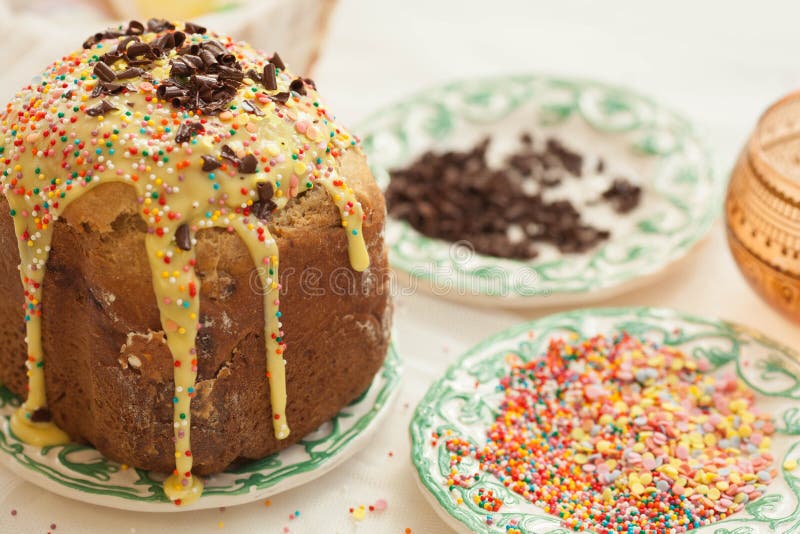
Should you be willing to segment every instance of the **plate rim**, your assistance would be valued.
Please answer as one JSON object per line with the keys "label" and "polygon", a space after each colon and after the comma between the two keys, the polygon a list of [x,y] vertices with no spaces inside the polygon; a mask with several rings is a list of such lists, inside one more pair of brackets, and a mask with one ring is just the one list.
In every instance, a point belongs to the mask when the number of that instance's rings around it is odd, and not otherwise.
{"label": "plate rim", "polygon": [[[393,338],[389,343],[384,361],[366,391],[383,382],[380,391],[389,391],[382,403],[373,402],[368,412],[355,421],[353,426],[366,419],[364,427],[349,440],[334,454],[322,460],[309,470],[286,476],[265,487],[231,495],[211,494],[201,498],[193,504],[178,507],[168,501],[144,501],[137,495],[111,495],[67,486],[36,470],[32,467],[19,462],[15,457],[0,448],[0,464],[25,481],[56,495],[86,504],[121,510],[151,513],[180,513],[243,505],[288,491],[321,477],[345,462],[364,447],[388,415],[399,395],[403,371],[402,359]],[[11,435],[8,429],[8,416],[3,416],[0,430],[4,435],[4,439],[28,447]],[[273,454],[278,457],[286,451],[302,446],[299,442]],[[41,450],[33,450],[33,455],[41,455]],[[48,453],[60,446],[48,448]],[[85,449],[97,451],[90,445]],[[110,460],[101,455],[104,460]]]}
{"label": "plate rim", "polygon": [[[408,95],[385,104],[357,122],[353,130],[362,140],[381,131],[370,126],[371,123],[377,123],[395,107],[411,106],[428,98],[430,93],[444,93],[467,87],[471,84],[508,81],[540,81],[554,85],[563,84],[597,88],[636,99],[669,116],[685,130],[684,137],[691,139],[702,157],[692,166],[705,171],[702,176],[710,182],[710,195],[701,217],[689,221],[687,235],[656,261],[652,262],[609,283],[600,278],[580,288],[545,288],[545,299],[539,290],[526,294],[512,290],[503,295],[492,294],[483,288],[467,296],[445,296],[449,301],[481,300],[499,305],[538,308],[544,308],[579,302],[589,303],[633,290],[641,279],[662,274],[696,249],[721,215],[727,180],[719,168],[708,145],[699,133],[698,127],[683,113],[674,109],[668,104],[626,85],[594,78],[544,71],[519,71],[467,78],[458,78],[428,85]],[[415,267],[432,265],[422,261],[408,261],[397,257],[394,245],[389,245],[390,265],[408,277],[423,282],[428,290],[433,278],[429,273]],[[415,238],[436,247],[448,247],[453,244],[442,239],[428,237],[415,230],[407,223],[387,216],[387,224],[394,225],[402,234],[412,233]],[[535,263],[480,254],[475,254],[488,263],[497,261],[510,262],[519,267],[536,267]],[[374,175],[388,179],[389,171],[377,163],[368,162]]]}
{"label": "plate rim", "polygon": [[[459,531],[470,532],[472,527],[452,512],[459,508],[451,501],[447,501],[448,493],[441,491],[434,491],[433,486],[439,489],[438,484],[428,472],[422,473],[421,458],[424,454],[424,444],[427,439],[419,421],[423,419],[422,410],[434,400],[434,393],[452,372],[462,367],[465,361],[500,341],[517,336],[526,331],[536,331],[539,324],[546,322],[556,322],[561,319],[574,318],[584,319],[595,317],[623,317],[646,313],[648,319],[657,319],[661,321],[685,321],[718,326],[747,335],[782,353],[796,362],[800,362],[800,350],[785,344],[758,329],[747,326],[741,323],[713,316],[698,315],[676,308],[649,306],[611,306],[572,309],[544,315],[535,319],[520,322],[494,333],[483,339],[460,354],[430,385],[415,407],[408,425],[408,437],[410,444],[409,455],[417,484],[425,499],[439,516],[453,528],[455,524],[461,525]],[[722,527],[729,519],[710,524]],[[800,440],[789,448],[800,447]],[[780,460],[776,458],[776,464],[780,467]],[[429,430],[429,426],[425,426],[425,431]],[[688,532],[697,532],[697,528]],[[485,359],[493,358],[490,354]]]}

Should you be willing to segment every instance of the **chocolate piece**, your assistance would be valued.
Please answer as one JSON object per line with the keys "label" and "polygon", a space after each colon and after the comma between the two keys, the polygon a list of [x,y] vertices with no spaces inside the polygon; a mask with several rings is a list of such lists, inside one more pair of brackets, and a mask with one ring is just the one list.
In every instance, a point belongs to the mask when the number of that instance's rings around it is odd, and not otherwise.
{"label": "chocolate piece", "polygon": [[202,50],[199,55],[199,56],[203,62],[205,69],[208,70],[213,67],[217,65],[217,60],[215,55],[209,50]]}
{"label": "chocolate piece", "polygon": [[237,165],[240,163],[240,160],[233,150],[227,145],[223,145],[221,151],[221,157]]}
{"label": "chocolate piece", "polygon": [[185,96],[188,94],[188,90],[172,85],[160,85],[156,91],[158,98],[169,99]]}
{"label": "chocolate piece", "polygon": [[145,56],[155,58],[156,55],[149,44],[138,41],[130,44],[125,48],[124,53],[126,57],[131,58],[137,58],[140,56]]}
{"label": "chocolate piece", "polygon": [[219,54],[217,58],[218,62],[224,65],[231,65],[236,62],[236,59],[234,55],[229,53],[222,53],[224,54]]}
{"label": "chocolate piece", "polygon": [[140,22],[135,20],[131,20],[126,31],[126,35],[140,35],[144,33],[144,25]]}
{"label": "chocolate piece", "polygon": [[94,98],[103,94],[109,95],[121,93],[124,89],[129,89],[126,85],[111,83],[99,83],[94,89],[90,96]]}
{"label": "chocolate piece", "polygon": [[284,104],[288,101],[290,97],[290,93],[286,92],[280,92],[270,96],[270,98],[274,101],[279,103]]}
{"label": "chocolate piece", "polygon": [[310,86],[315,90],[317,90],[316,84],[315,83],[313,79],[309,78],[303,78],[303,80],[306,84]]}
{"label": "chocolate piece", "polygon": [[253,114],[257,116],[264,116],[263,111],[248,100],[243,100],[241,105],[244,110],[248,113]]}
{"label": "chocolate piece", "polygon": [[120,54],[115,51],[109,52],[101,56],[99,60],[107,65],[113,65],[117,61],[122,58],[122,54]]}
{"label": "chocolate piece", "polygon": [[94,64],[93,73],[101,80],[105,82],[110,82],[114,80],[116,76],[112,69],[102,61],[100,61]]}
{"label": "chocolate piece", "polygon": [[284,63],[277,52],[275,52],[272,56],[270,60],[270,64],[271,63],[277,68],[283,70],[285,70],[286,67]]}
{"label": "chocolate piece", "polygon": [[175,235],[175,240],[178,247],[182,250],[187,251],[191,249],[191,237],[189,228],[187,224],[181,224],[177,229]]}
{"label": "chocolate piece", "polygon": [[201,57],[197,55],[191,54],[187,54],[182,57],[182,60],[194,70],[197,71],[203,69],[204,63]]}
{"label": "chocolate piece", "polygon": [[215,40],[209,40],[204,42],[203,42],[201,46],[209,50],[214,54],[217,55],[221,54],[226,53],[226,49],[222,44]]}
{"label": "chocolate piece", "polygon": [[108,30],[104,32],[99,32],[95,34],[86,40],[82,45],[84,49],[88,49],[93,47],[96,44],[106,39],[110,39],[122,36],[123,34],[122,32],[114,30]]}
{"label": "chocolate piece", "polygon": [[144,72],[142,69],[133,67],[134,68],[128,68],[116,74],[116,79],[127,79],[136,77],[141,76]]}
{"label": "chocolate piece", "polygon": [[582,166],[583,158],[578,154],[567,149],[558,141],[550,138],[547,142],[547,150],[556,157],[560,161],[564,168],[574,176],[581,176],[582,172]]}
{"label": "chocolate piece", "polygon": [[639,205],[642,191],[640,187],[623,178],[616,178],[609,187],[602,195],[603,199],[609,202],[617,213],[625,214],[633,210]]}
{"label": "chocolate piece", "polygon": [[147,22],[147,31],[157,33],[167,29],[174,30],[175,28],[174,24],[164,19],[151,18]]}
{"label": "chocolate piece", "polygon": [[176,143],[180,144],[190,140],[192,136],[204,130],[204,128],[202,124],[198,122],[194,122],[190,123],[182,123],[179,127],[175,139]]}
{"label": "chocolate piece", "polygon": [[49,409],[45,408],[39,408],[35,410],[31,413],[30,421],[35,423],[40,422],[50,422],[52,419],[52,415]]}
{"label": "chocolate piece", "polygon": [[274,195],[274,185],[270,182],[260,182],[257,186],[258,197],[260,202],[264,203],[271,200]]}
{"label": "chocolate piece", "polygon": [[202,171],[206,172],[210,172],[217,169],[221,167],[221,163],[215,158],[208,155],[204,155],[200,157],[203,160]]}
{"label": "chocolate piece", "polygon": [[186,22],[184,25],[184,31],[188,34],[205,34],[208,30],[204,27],[199,25],[192,22]]}
{"label": "chocolate piece", "polygon": [[248,154],[241,159],[239,165],[239,172],[243,174],[252,174],[256,172],[258,161],[256,157],[251,154]]}
{"label": "chocolate piece", "polygon": [[107,100],[102,100],[101,102],[94,106],[86,109],[86,113],[91,116],[99,116],[103,114],[108,111],[117,109],[106,101]]}
{"label": "chocolate piece", "polygon": [[250,208],[250,213],[259,219],[264,220],[268,220],[272,212],[276,209],[277,205],[273,201],[269,200],[262,202],[254,202]]}
{"label": "chocolate piece", "polygon": [[304,82],[301,78],[296,78],[291,82],[290,86],[290,90],[297,93],[301,95],[306,95],[307,93]]}
{"label": "chocolate piece", "polygon": [[277,80],[275,71],[275,67],[272,63],[267,63],[263,69],[263,74],[261,79],[262,83],[267,90],[276,90],[278,86],[277,85]]}

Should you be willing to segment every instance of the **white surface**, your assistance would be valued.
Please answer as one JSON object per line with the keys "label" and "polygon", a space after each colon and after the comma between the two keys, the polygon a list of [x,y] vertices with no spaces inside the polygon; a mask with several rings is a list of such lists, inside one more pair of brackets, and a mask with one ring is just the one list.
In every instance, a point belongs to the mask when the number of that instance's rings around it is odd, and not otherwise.
{"label": "white surface", "polygon": [[[400,2],[343,0],[335,15],[328,44],[314,77],[330,105],[345,122],[353,124],[374,109],[423,86],[456,77],[535,70],[597,78],[614,83],[627,84],[690,116],[704,134],[726,173],[759,113],[773,100],[800,85],[800,68],[798,64],[800,3],[788,1],[767,3],[676,0],[669,2],[571,2],[419,0]],[[77,503],[41,491],[4,470],[0,471],[0,532],[41,533],[56,523],[54,534],[67,532],[176,533],[235,532],[320,532],[402,533],[407,526],[415,533],[435,534],[450,532],[417,491],[408,457],[407,426],[412,406],[458,353],[491,333],[519,321],[548,313],[515,314],[466,307],[418,295],[398,301],[396,316],[397,347],[404,359],[404,380],[398,404],[371,447],[311,485],[273,498],[270,508],[258,503],[230,509],[171,516],[121,512]],[[652,287],[606,301],[602,305],[648,305],[669,306],[749,324],[791,346],[800,343],[800,331],[760,301],[741,278],[727,250],[722,226],[716,225],[706,243]],[[5,38],[0,48],[6,65],[0,89],[2,101],[68,44],[74,46],[95,29],[90,23],[84,28],[58,30],[73,32],[71,40],[60,38],[56,32],[40,38],[9,20],[0,1],[0,27]],[[367,512],[364,521],[354,522],[347,509],[383,498],[389,504],[385,512]],[[25,44],[26,38],[38,43],[30,51]],[[289,521],[295,509],[302,515]]]}

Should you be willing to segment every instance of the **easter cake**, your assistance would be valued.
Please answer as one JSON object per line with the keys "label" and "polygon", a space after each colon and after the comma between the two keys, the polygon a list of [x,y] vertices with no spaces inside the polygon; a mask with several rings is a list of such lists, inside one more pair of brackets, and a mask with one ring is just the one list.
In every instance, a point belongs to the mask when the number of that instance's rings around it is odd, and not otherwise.
{"label": "easter cake", "polygon": [[291,73],[278,54],[266,54],[192,23],[133,22],[90,36],[80,49],[62,57],[12,99],[0,116],[0,239],[5,251],[0,260],[0,381],[25,400],[10,422],[14,435],[38,447],[75,441],[91,444],[107,457],[130,466],[167,473],[164,491],[175,503],[190,503],[202,493],[202,475],[217,473],[234,463],[267,456],[306,436],[369,387],[387,352],[391,317],[384,238],[385,202],[369,171],[357,140],[336,122],[319,97],[314,82]]}

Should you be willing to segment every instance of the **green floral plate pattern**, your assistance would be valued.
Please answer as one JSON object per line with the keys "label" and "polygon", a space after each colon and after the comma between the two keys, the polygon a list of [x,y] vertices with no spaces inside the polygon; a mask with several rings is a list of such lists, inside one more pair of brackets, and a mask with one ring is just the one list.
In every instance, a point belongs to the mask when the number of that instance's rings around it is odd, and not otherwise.
{"label": "green floral plate pattern", "polygon": [[[624,331],[681,349],[685,353],[709,362],[713,373],[730,371],[735,373],[756,393],[756,407],[774,417],[777,431],[772,440],[772,452],[779,470],[779,477],[768,486],[763,496],[749,503],[744,510],[722,521],[693,531],[699,534],[729,534],[800,533],[800,469],[788,473],[782,466],[787,459],[800,459],[800,354],[746,327],[722,321],[701,318],[670,310],[650,308],[598,308],[561,313],[519,325],[490,337],[463,355],[428,391],[417,407],[410,425],[412,457],[422,489],[440,515],[456,530],[505,534],[507,525],[514,521],[522,531],[531,534],[566,534],[571,531],[561,526],[558,520],[506,488],[492,475],[483,473],[471,488],[448,489],[446,482],[450,471],[449,454],[442,439],[434,446],[431,437],[434,432],[444,436],[449,431],[476,444],[485,443],[485,430],[494,420],[502,395],[496,388],[500,378],[509,373],[505,356],[511,352],[524,361],[544,352],[550,338],[562,336],[590,337],[595,334]],[[492,490],[504,503],[499,512],[491,513],[492,525],[486,523],[487,512],[479,508],[472,499],[481,487]],[[465,460],[459,468],[470,475],[478,470],[475,461]],[[455,504],[460,496],[464,504]]]}
{"label": "green floral plate pattern", "polygon": [[564,197],[587,202],[584,211],[589,221],[612,231],[612,239],[584,254],[561,254],[552,247],[541,245],[539,258],[525,262],[478,255],[467,248],[424,236],[402,221],[390,220],[387,229],[391,264],[412,283],[451,299],[501,300],[503,306],[552,306],[597,300],[645,284],[650,277],[686,254],[709,229],[719,212],[724,181],[713,173],[709,156],[688,121],[652,100],[626,89],[591,81],[535,75],[520,75],[454,82],[424,91],[372,114],[357,128],[377,179],[384,187],[390,179],[386,170],[403,166],[428,149],[467,149],[489,134],[499,153],[516,142],[521,131],[533,132],[535,140],[553,135],[592,158],[602,156],[609,173],[630,177],[644,188],[641,207],[625,217],[618,216],[606,206],[590,206],[603,190],[586,175],[565,185]]}
{"label": "green floral plate pattern", "polygon": [[291,489],[321,476],[340,464],[368,443],[369,437],[388,412],[399,389],[400,360],[394,346],[390,346],[385,362],[369,389],[316,431],[296,444],[274,455],[205,478],[205,492],[197,502],[189,506],[177,507],[168,500],[161,488],[165,475],[122,466],[105,458],[93,448],[77,444],[40,448],[24,444],[9,431],[9,418],[20,400],[5,387],[0,386],[0,462],[28,481],[62,496],[93,504],[122,509],[151,512],[187,511],[248,503]]}

